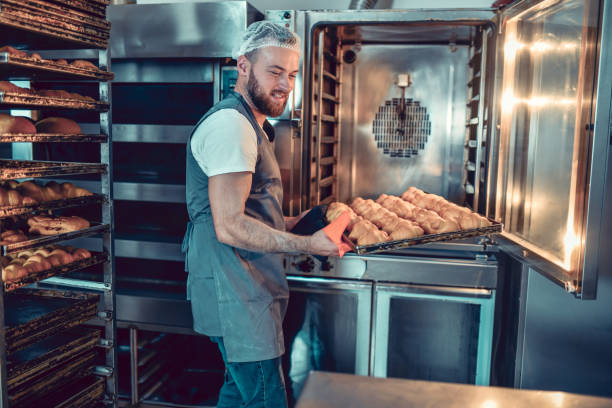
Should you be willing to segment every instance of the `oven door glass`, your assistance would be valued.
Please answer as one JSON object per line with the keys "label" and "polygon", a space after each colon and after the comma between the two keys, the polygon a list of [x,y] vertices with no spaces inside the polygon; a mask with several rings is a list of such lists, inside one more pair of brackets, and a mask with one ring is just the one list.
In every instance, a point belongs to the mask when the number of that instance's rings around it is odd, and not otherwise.
{"label": "oven door glass", "polygon": [[502,84],[498,85],[499,122],[497,169],[490,193],[494,203],[495,218],[504,223],[505,231],[504,236],[520,247],[513,245],[522,257],[530,259],[536,267],[571,292],[580,293],[583,285],[583,249],[585,245],[585,220],[588,201],[588,172],[591,165],[592,128],[593,92],[596,81],[598,33],[600,6],[599,0],[548,0],[535,3],[520,2],[502,15],[501,59]]}

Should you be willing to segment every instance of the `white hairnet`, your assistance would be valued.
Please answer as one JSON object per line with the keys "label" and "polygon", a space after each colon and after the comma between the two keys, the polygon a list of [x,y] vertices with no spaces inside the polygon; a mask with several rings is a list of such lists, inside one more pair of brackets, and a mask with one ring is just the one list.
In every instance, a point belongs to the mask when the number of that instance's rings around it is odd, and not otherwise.
{"label": "white hairnet", "polygon": [[232,56],[235,60],[240,56],[260,48],[270,46],[280,47],[290,49],[300,53],[300,39],[296,33],[282,25],[268,21],[257,21],[248,26],[242,37],[240,44],[232,51]]}

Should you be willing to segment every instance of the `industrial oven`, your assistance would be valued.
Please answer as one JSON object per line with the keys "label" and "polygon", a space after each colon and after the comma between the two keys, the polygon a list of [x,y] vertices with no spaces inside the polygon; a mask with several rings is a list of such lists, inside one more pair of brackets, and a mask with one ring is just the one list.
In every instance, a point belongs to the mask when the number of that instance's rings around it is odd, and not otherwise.
{"label": "industrial oven", "polygon": [[[471,208],[503,224],[503,232],[492,237],[422,245],[393,252],[362,255],[349,254],[340,260],[325,263],[308,256],[289,257],[286,262],[289,279],[320,281],[318,292],[310,286],[302,291],[307,298],[300,307],[309,319],[292,343],[294,366],[345,371],[347,365],[330,358],[335,340],[321,341],[314,327],[329,337],[329,322],[340,318],[352,323],[353,341],[344,345],[353,353],[348,370],[360,374],[488,384],[491,358],[495,299],[501,258],[549,279],[580,300],[596,298],[598,277],[606,275],[601,251],[611,234],[605,228],[604,197],[610,138],[610,34],[607,28],[611,17],[610,5],[600,1],[520,1],[502,10],[425,10],[267,11],[266,18],[295,29],[303,40],[302,66],[289,106],[274,124],[277,132],[277,156],[284,176],[284,210],[290,214],[335,201],[347,202],[358,196],[375,199],[381,193],[398,195],[413,185]],[[323,301],[331,281],[371,284],[364,297],[355,296],[345,305]],[[360,316],[367,305],[371,319],[364,322]],[[292,385],[299,390],[300,379],[297,373]],[[516,375],[520,377],[521,363],[517,360]],[[363,364],[363,355],[369,355],[369,364]]]}

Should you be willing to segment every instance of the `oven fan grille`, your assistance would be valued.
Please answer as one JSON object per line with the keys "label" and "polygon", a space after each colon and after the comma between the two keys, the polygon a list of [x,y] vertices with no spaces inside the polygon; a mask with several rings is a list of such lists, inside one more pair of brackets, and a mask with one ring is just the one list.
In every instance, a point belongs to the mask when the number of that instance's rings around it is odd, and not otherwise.
{"label": "oven fan grille", "polygon": [[387,100],[384,104],[380,106],[373,122],[373,134],[378,148],[391,157],[405,158],[409,158],[418,154],[419,150],[423,150],[427,141],[428,137],[431,133],[431,123],[426,108],[420,105],[419,101],[414,101],[411,99],[405,99],[405,114],[403,119],[399,112],[401,98],[394,98],[391,100]]}

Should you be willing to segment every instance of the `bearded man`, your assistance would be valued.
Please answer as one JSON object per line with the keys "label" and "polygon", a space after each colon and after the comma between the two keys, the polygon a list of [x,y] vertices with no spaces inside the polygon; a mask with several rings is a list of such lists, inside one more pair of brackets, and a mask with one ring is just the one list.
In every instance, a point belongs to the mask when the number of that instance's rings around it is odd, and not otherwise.
{"label": "bearded man", "polygon": [[190,219],[183,244],[188,272],[187,295],[191,303],[195,331],[208,336],[218,345],[226,367],[225,380],[219,394],[218,407],[284,407],[288,404],[279,360],[284,352],[282,325],[289,297],[288,284],[282,268],[282,253],[306,253],[337,257],[339,248],[321,230],[310,236],[299,236],[287,232],[300,217],[284,217],[282,213],[282,185],[273,145],[273,128],[265,118],[279,116],[284,110],[299,68],[300,44],[298,35],[282,26],[266,21],[254,23],[248,27],[234,56],[237,61],[238,78],[234,92],[211,108],[196,125],[187,144],[186,181],[186,200]]}

